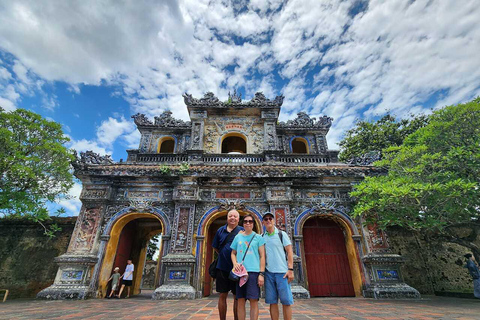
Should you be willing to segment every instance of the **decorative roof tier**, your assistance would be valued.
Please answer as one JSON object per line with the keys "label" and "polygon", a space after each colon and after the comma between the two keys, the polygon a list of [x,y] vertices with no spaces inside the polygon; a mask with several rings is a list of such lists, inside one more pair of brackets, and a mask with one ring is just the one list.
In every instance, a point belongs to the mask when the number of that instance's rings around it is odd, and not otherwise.
{"label": "decorative roof tier", "polygon": [[187,127],[191,127],[191,122],[173,118],[171,111],[164,111],[160,116],[154,117],[155,122],[153,123],[143,114],[138,113],[132,116],[136,125],[139,127],[166,127],[170,128]]}
{"label": "decorative roof tier", "polygon": [[326,116],[320,117],[317,122],[316,117],[311,117],[304,112],[300,112],[294,120],[289,120],[285,123],[286,122],[281,122],[278,124],[278,128],[293,129],[329,129],[332,124],[333,118]]}
{"label": "decorative roof tier", "polygon": [[207,92],[204,97],[199,99],[195,98],[190,94],[186,93],[183,94],[185,104],[189,107],[204,107],[227,108],[233,107],[246,108],[278,108],[283,104],[284,96],[278,96],[273,100],[267,99],[262,92],[257,92],[254,97],[249,101],[242,101],[240,94],[239,96],[235,90],[233,95],[229,94],[229,99],[225,102],[220,101],[212,92]]}
{"label": "decorative roof tier", "polygon": [[385,169],[366,165],[364,166],[352,166],[341,164],[334,164],[323,166],[318,166],[304,165],[295,163],[293,167],[282,164],[242,164],[233,166],[228,164],[190,164],[186,170],[182,168],[182,164],[175,164],[167,165],[169,171],[162,170],[162,166],[154,164],[112,163],[109,161],[98,161],[94,159],[82,157],[75,165],[75,173],[77,177],[83,175],[112,176],[155,176],[172,177],[183,175],[192,175],[198,177],[230,177],[281,178],[302,178],[304,177],[313,178],[334,176],[351,177],[362,177],[376,175],[381,175],[385,173]]}

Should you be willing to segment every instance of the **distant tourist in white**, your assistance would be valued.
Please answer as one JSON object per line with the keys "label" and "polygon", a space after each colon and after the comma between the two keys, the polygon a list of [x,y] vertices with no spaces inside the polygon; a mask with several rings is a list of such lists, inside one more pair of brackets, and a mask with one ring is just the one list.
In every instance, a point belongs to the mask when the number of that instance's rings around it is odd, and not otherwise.
{"label": "distant tourist in white", "polygon": [[126,298],[129,298],[130,296],[133,279],[134,266],[131,259],[130,259],[128,260],[127,261],[127,265],[125,271],[122,276],[122,285],[120,289],[119,293],[117,297],[120,298],[125,286],[127,287],[127,294]]}

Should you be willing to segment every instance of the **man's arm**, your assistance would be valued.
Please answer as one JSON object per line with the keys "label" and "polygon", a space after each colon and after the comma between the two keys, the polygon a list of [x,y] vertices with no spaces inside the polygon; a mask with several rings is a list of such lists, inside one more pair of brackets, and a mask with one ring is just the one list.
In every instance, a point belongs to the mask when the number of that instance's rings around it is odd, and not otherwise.
{"label": "man's arm", "polygon": [[285,275],[284,274],[284,278],[288,277],[288,281],[289,283],[293,281],[294,280],[293,263],[293,252],[292,245],[288,245],[284,247],[287,253],[287,261],[288,269],[289,269]]}
{"label": "man's arm", "polygon": [[260,264],[260,271],[261,273],[258,278],[258,284],[261,288],[264,284],[264,277],[263,273],[265,272],[265,245],[261,245],[259,248]]}

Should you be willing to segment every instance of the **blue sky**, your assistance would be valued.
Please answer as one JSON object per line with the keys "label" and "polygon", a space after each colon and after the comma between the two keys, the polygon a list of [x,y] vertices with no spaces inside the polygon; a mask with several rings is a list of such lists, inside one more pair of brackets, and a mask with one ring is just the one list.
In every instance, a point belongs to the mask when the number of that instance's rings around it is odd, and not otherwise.
{"label": "blue sky", "polygon": [[[293,119],[298,111],[306,111],[316,117],[327,115],[335,119],[328,137],[329,147],[335,149],[344,132],[353,126],[355,119],[373,119],[389,112],[402,117],[412,113],[428,112],[432,108],[468,101],[480,94],[480,7],[475,0],[384,1],[340,0],[283,1],[271,0],[237,1],[195,0],[173,1],[0,1],[0,105],[5,109],[26,108],[61,123],[71,139],[70,147],[82,151],[89,150],[111,154],[116,161],[126,158],[126,149],[138,147],[139,135],[130,116],[140,111],[151,118],[168,109],[178,118],[187,119],[188,115],[181,95],[184,91],[199,97],[211,90],[223,101],[235,87],[245,99],[251,99],[257,90],[271,98],[283,94],[285,98],[280,119]],[[80,204],[77,198],[63,203],[71,214],[78,212]],[[72,195],[77,196],[82,188],[78,183],[72,190]]]}

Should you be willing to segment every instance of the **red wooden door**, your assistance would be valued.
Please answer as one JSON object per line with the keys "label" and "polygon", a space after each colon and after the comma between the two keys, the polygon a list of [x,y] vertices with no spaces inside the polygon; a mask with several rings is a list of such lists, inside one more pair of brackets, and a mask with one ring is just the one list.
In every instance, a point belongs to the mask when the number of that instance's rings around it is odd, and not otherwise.
{"label": "red wooden door", "polygon": [[209,230],[207,239],[206,252],[205,264],[204,285],[204,296],[210,296],[212,287],[212,279],[210,275],[208,270],[210,265],[214,259],[214,251],[212,247],[213,239],[216,232],[218,228],[211,227]]}
{"label": "red wooden door", "polygon": [[307,220],[304,226],[303,234],[308,281],[310,294],[312,296],[355,296],[354,291],[343,231],[335,222],[326,219],[316,218],[312,218]]}

